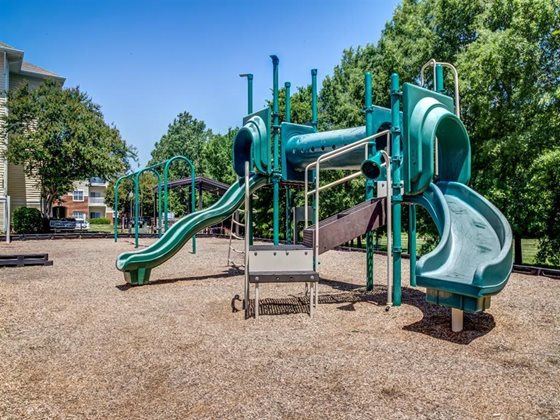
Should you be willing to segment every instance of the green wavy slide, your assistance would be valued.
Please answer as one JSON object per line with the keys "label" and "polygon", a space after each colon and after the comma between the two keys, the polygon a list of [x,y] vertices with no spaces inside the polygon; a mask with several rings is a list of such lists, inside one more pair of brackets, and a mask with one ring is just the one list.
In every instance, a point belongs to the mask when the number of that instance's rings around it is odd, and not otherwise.
{"label": "green wavy slide", "polygon": [[[152,268],[159,266],[172,257],[199,231],[220,222],[228,217],[243,204],[245,195],[245,187],[243,178],[230,187],[221,199],[206,209],[192,213],[180,219],[167,230],[159,240],[144,249],[120,254],[116,261],[116,268],[124,272],[125,280],[132,284],[143,284],[148,282]],[[268,183],[268,176],[254,174],[249,179],[249,188],[251,193]]]}
{"label": "green wavy slide", "polygon": [[421,258],[417,263],[416,272],[417,286],[427,287],[427,300],[432,303],[459,308],[472,312],[482,311],[490,306],[490,297],[503,289],[511,273],[513,264],[512,243],[512,232],[509,224],[501,212],[485,198],[464,184],[456,182],[440,182],[436,184],[431,183],[422,196],[408,197],[408,201],[416,202],[426,208],[437,226],[440,237],[440,241],[434,250]]}

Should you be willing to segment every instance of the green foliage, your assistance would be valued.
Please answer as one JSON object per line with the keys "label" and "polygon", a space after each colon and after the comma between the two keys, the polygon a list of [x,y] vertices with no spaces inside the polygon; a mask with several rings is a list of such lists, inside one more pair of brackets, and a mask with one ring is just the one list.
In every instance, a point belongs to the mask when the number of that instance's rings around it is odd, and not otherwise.
{"label": "green foliage", "polygon": [[36,179],[41,190],[44,214],[50,214],[53,202],[72,189],[72,183],[76,180],[89,178],[94,176],[109,179],[128,168],[128,159],[134,156],[133,149],[127,145],[116,128],[105,123],[99,106],[77,87],[64,89],[55,81],[47,81],[33,90],[26,83],[9,93],[8,102],[10,112],[4,117],[10,139],[8,146],[7,157],[10,163],[23,165],[26,174]]}
{"label": "green foliage", "polygon": [[110,220],[107,218],[93,218],[89,220],[89,223],[92,225],[106,225],[111,224],[111,220]]}
{"label": "green foliage", "polygon": [[[140,176],[139,191],[139,195],[140,215],[152,215],[154,212],[154,194],[153,190],[157,185],[157,178],[152,172],[145,172]],[[119,213],[130,212],[131,206],[134,206],[133,193],[134,195],[134,184],[132,178],[128,178],[121,181],[119,188],[119,203],[118,205]],[[107,206],[114,208],[114,186],[115,181],[110,181],[107,188],[107,194],[105,198],[105,202]]]}
{"label": "green foliage", "polygon": [[[329,129],[363,124],[363,72],[372,70],[374,78],[374,103],[389,105],[388,89],[390,73],[397,72],[403,81],[419,82],[419,68],[431,57],[456,64],[460,77],[462,116],[471,138],[473,154],[473,186],[499,207],[510,221],[516,237],[539,237],[541,246],[538,258],[543,261],[557,255],[558,233],[550,222],[560,211],[559,203],[553,199],[559,195],[560,184],[546,180],[542,169],[544,156],[560,147],[560,26],[560,3],[549,0],[496,0],[488,2],[477,0],[466,2],[458,0],[405,0],[396,9],[392,20],[388,22],[378,43],[347,50],[332,75],[325,78],[320,96],[320,126]],[[434,238],[435,232],[425,214],[418,225],[420,233]],[[430,70],[426,73],[428,87],[433,86]],[[447,75],[446,85],[452,94],[452,79]]]}
{"label": "green foliage", "polygon": [[17,209],[13,212],[12,221],[12,225],[15,232],[24,234],[29,233],[40,233],[43,229],[43,223],[41,211],[35,208],[30,208],[22,207]]}

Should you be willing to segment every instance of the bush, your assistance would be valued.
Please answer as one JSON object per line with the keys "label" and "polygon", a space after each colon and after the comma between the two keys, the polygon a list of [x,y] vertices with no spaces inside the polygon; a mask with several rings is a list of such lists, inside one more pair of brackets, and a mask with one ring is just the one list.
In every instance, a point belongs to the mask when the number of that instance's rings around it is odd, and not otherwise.
{"label": "bush", "polygon": [[94,219],[90,219],[89,222],[92,225],[100,225],[111,224],[111,221],[107,218],[92,218]]}
{"label": "bush", "polygon": [[43,218],[41,213],[38,209],[34,208],[29,208],[23,207],[15,210],[13,214],[12,221],[13,228],[16,233],[40,233],[43,229]]}

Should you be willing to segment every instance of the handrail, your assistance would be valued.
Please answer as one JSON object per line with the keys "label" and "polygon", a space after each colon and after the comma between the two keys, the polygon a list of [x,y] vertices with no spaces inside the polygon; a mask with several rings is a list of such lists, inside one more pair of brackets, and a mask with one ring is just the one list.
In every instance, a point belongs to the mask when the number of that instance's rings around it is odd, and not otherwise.
{"label": "handrail", "polygon": [[[391,130],[385,130],[375,134],[364,138],[335,150],[333,150],[322,155],[314,162],[307,165],[304,172],[304,187],[305,209],[308,205],[308,171],[312,166],[316,166],[316,190],[318,187],[319,171],[320,163],[331,159],[347,152],[355,149],[365,144],[367,150],[367,144],[378,137],[389,134]],[[308,228],[308,216],[306,211],[305,214],[305,228]],[[316,205],[316,222],[318,222],[318,202]]]}
{"label": "handrail", "polygon": [[[305,199],[305,209],[308,205],[308,195],[311,195],[308,191],[308,172],[310,167],[315,166],[315,201],[315,221],[314,258],[315,264],[318,264],[319,248],[319,211],[320,207],[319,202],[319,195],[320,191],[353,178],[355,174],[350,175],[338,180],[320,188],[320,164],[340,155],[365,145],[367,155],[367,147],[370,142],[376,138],[389,134],[392,130],[385,130],[370,136],[366,137],[353,143],[327,153],[321,156],[313,163],[308,164],[305,169],[304,180],[305,178],[305,191],[304,195]],[[381,150],[385,161],[388,165],[387,176],[387,197],[386,214],[388,245],[387,258],[387,306],[392,305],[392,265],[391,261],[392,255],[391,244],[392,224],[391,181],[390,164],[391,160],[388,152]],[[307,229],[308,223],[308,216],[306,210],[305,215],[305,226]],[[387,142],[387,148],[389,149],[390,142]]]}
{"label": "handrail", "polygon": [[444,62],[439,62],[434,59],[431,59],[426,63],[422,66],[420,74],[420,83],[422,87],[425,84],[424,73],[427,67],[433,66],[434,70],[434,84],[435,86],[436,72],[436,66],[438,64],[451,69],[454,75],[454,84],[455,106],[455,113],[460,119],[460,106],[459,85],[458,72],[455,66],[450,63]]}

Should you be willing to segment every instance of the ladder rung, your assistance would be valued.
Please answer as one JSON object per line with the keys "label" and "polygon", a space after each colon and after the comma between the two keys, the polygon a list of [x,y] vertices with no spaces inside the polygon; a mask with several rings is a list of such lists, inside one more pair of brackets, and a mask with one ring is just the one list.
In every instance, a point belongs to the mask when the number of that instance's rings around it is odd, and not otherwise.
{"label": "ladder rung", "polygon": [[233,238],[238,240],[242,240],[245,238],[241,237],[240,237],[232,233],[233,234],[231,234]]}
{"label": "ladder rung", "polygon": [[239,250],[232,247],[230,247],[231,250],[235,252],[240,254],[244,254],[245,252],[246,251]]}
{"label": "ladder rung", "polygon": [[232,218],[232,222],[237,225],[242,226],[246,225],[244,224],[246,223],[239,222],[233,219]]}

